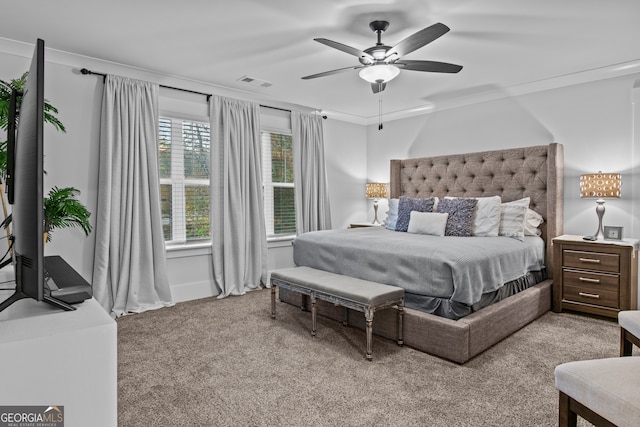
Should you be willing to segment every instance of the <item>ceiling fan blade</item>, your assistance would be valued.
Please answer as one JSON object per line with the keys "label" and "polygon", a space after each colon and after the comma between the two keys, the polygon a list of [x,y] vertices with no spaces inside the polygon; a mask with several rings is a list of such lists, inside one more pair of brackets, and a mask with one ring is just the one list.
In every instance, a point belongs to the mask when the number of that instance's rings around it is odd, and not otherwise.
{"label": "ceiling fan blade", "polygon": [[373,83],[371,83],[371,87],[374,94],[381,92],[386,88],[386,83],[384,82],[379,82],[381,83],[375,82]]}
{"label": "ceiling fan blade", "polygon": [[433,72],[446,73],[458,73],[463,67],[459,65],[448,63],[433,61],[411,60],[402,60],[392,64],[402,69],[417,71]]}
{"label": "ceiling fan blade", "polygon": [[324,38],[315,38],[314,40],[320,43],[336,49],[357,57],[362,58],[366,58],[372,61],[375,61],[372,55],[360,50],[346,45],[341,43],[337,42]]}
{"label": "ceiling fan blade", "polygon": [[347,67],[339,69],[332,70],[315,74],[307,76],[301,78],[305,80],[312,79],[327,76],[351,70],[357,70],[355,69],[365,68],[362,66],[349,66],[351,67]]}
{"label": "ceiling fan blade", "polygon": [[400,42],[390,49],[387,53],[385,60],[392,57],[393,55],[397,55],[397,57],[401,57],[420,48],[429,43],[435,40],[448,32],[451,29],[442,23],[436,23],[413,34]]}

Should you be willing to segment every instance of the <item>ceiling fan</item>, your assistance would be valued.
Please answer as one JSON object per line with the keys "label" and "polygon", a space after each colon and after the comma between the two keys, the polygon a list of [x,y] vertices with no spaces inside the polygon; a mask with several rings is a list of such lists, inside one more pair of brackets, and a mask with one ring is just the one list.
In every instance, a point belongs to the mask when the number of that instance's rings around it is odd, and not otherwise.
{"label": "ceiling fan", "polygon": [[413,34],[392,47],[383,44],[381,40],[382,33],[388,28],[389,22],[381,20],[370,22],[369,26],[377,35],[377,44],[363,51],[325,38],[314,38],[315,41],[357,57],[361,65],[342,68],[302,77],[304,80],[327,76],[351,70],[360,69],[359,73],[360,77],[369,82],[374,94],[383,91],[387,83],[400,73],[400,69],[425,72],[456,73],[461,70],[463,66],[442,62],[418,60],[404,60],[400,58],[435,40],[448,32],[450,28],[441,23],[436,23]]}

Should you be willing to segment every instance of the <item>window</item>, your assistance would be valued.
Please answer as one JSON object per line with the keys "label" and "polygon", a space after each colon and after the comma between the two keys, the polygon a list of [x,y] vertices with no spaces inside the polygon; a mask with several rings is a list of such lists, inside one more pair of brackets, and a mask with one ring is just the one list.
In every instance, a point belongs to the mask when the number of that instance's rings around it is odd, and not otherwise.
{"label": "window", "polygon": [[205,123],[177,118],[161,117],[159,121],[159,159],[162,221],[165,242],[184,243],[210,238],[210,148],[211,142],[209,124]]}
{"label": "window", "polygon": [[264,196],[265,218],[267,233],[267,237],[277,237],[296,234],[296,229],[294,195],[294,186],[292,144],[292,138],[290,134],[279,133],[263,131],[261,134],[262,138],[263,168]]}

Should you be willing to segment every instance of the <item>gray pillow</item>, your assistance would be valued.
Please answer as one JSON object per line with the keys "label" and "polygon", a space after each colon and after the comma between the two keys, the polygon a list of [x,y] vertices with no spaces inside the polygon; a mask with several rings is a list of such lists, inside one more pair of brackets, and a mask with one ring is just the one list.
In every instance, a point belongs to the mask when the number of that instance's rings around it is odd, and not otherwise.
{"label": "gray pillow", "polygon": [[473,222],[474,209],[475,209],[477,203],[477,199],[471,198],[446,198],[439,201],[436,212],[449,214],[445,230],[445,236],[457,236],[464,237],[471,236],[471,230]]}
{"label": "gray pillow", "polygon": [[404,196],[400,196],[398,204],[398,215],[396,223],[395,231],[407,232],[409,223],[411,211],[426,212],[432,212],[436,198],[411,198]]}

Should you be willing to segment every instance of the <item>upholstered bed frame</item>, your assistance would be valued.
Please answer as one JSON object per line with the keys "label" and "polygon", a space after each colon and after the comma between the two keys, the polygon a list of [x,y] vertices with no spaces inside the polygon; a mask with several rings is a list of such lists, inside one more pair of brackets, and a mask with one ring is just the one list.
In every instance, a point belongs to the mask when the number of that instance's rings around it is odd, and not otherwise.
{"label": "upholstered bed frame", "polygon": [[[541,228],[542,236],[546,243],[546,260],[547,274],[550,278],[553,270],[551,239],[563,233],[563,147],[558,143],[547,145],[463,154],[400,160],[391,160],[390,195],[392,199],[404,195],[412,197],[448,196],[473,197],[500,195],[505,202],[527,197],[531,198],[530,207],[540,213],[545,220]],[[404,324],[404,343],[415,348],[462,364],[550,310],[551,304],[552,279],[549,279],[526,290],[458,320],[452,320],[410,309],[405,309]],[[375,333],[393,339],[397,333],[395,313],[387,310],[376,314]],[[328,304],[318,308],[320,313],[338,320],[342,319],[342,310]],[[294,303],[288,295],[285,300]],[[353,321],[358,320],[359,316],[353,316]],[[364,327],[364,322],[355,326]]]}

